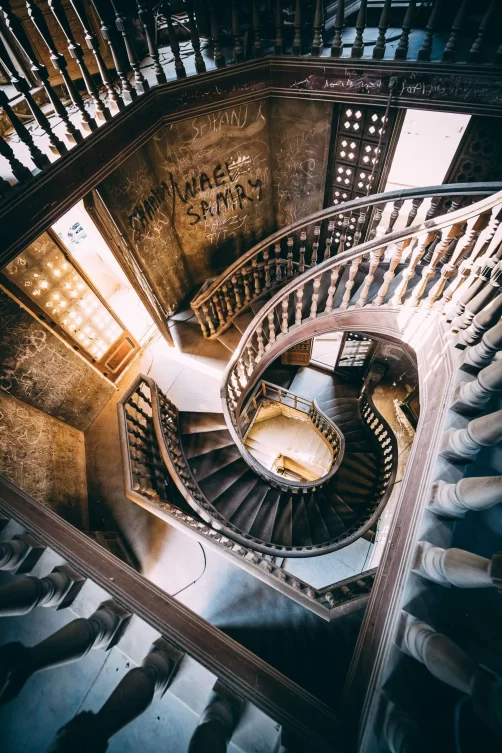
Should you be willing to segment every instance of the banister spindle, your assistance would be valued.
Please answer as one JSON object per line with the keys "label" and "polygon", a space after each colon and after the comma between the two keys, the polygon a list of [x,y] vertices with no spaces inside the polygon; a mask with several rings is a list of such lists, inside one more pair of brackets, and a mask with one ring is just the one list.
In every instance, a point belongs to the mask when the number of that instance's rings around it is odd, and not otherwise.
{"label": "banister spindle", "polygon": [[404,251],[406,247],[406,242],[404,242],[396,245],[391,257],[388,268],[384,275],[383,281],[373,302],[373,306],[379,306],[383,304],[389,288],[390,284],[394,278],[396,273],[396,270],[400,262]]}
{"label": "banister spindle", "polygon": [[479,63],[482,59],[484,51],[483,46],[484,40],[490,26],[497,2],[497,0],[490,0],[490,3],[480,23],[477,36],[468,54],[468,63]]}
{"label": "banister spindle", "polygon": [[94,105],[96,112],[96,117],[103,121],[110,120],[111,114],[107,106],[101,101],[97,87],[86,65],[82,48],[80,44],[76,41],[61,0],[48,0],[48,4],[62,31],[66,39],[69,53],[71,57],[75,59],[79,68],[87,91]]}
{"label": "banister spindle", "polygon": [[434,33],[436,30],[437,25],[443,0],[434,0],[433,8],[430,14],[426,28],[426,33],[421,47],[418,53],[417,59],[420,61],[429,61],[431,57],[432,45]]}
{"label": "banister spindle", "polygon": [[286,276],[289,278],[293,277],[293,249],[294,241],[292,236],[287,236],[287,259]]}
{"label": "banister spindle", "polygon": [[234,63],[241,63],[244,59],[244,52],[242,44],[242,40],[239,15],[239,0],[232,0],[232,32],[234,43]]}
{"label": "banister spindle", "polygon": [[388,226],[384,234],[386,235],[391,233],[398,218],[402,207],[404,203],[404,199],[394,201],[393,205],[393,209],[389,218]]}
{"label": "banister spindle", "polygon": [[5,673],[1,683],[0,704],[5,703],[17,697],[27,680],[37,671],[70,663],[78,660],[84,656],[92,649],[108,650],[119,637],[132,615],[114,601],[106,601],[88,618],[78,618],[68,623],[44,640],[32,647],[27,647],[19,643],[7,644],[0,647],[0,663]]}
{"label": "banister spindle", "polygon": [[215,5],[214,0],[207,0],[207,6],[209,11],[210,19],[211,37],[212,41],[214,61],[217,68],[223,67],[226,65],[226,61],[223,52],[222,52],[219,23],[215,9]]}
{"label": "banister spindle", "polygon": [[467,11],[469,0],[462,0],[462,1],[453,21],[450,35],[443,52],[441,60],[443,62],[454,62],[456,54],[457,40],[461,32],[467,15]]}
{"label": "banister spindle", "polygon": [[302,310],[304,291],[304,285],[302,285],[296,289],[295,293],[296,297],[295,316],[295,326],[300,326],[302,322]]}
{"label": "banister spindle", "polygon": [[172,10],[171,3],[167,0],[161,0],[161,6],[166,19],[171,50],[174,58],[174,65],[177,79],[181,79],[186,77],[186,72],[185,67],[181,58],[179,41],[175,31],[172,19],[173,12]]}
{"label": "banister spindle", "polygon": [[458,236],[462,228],[462,224],[456,224],[451,227],[447,236],[440,241],[435,248],[432,254],[430,262],[424,268],[422,272],[422,278],[414,288],[410,301],[410,306],[418,306],[429,282],[434,276],[436,272],[436,268],[439,262],[447,251],[450,241]]}
{"label": "banister spindle", "polygon": [[275,276],[276,282],[280,282],[282,279],[281,256],[281,245],[279,241],[274,245],[275,263]]}
{"label": "banister spindle", "polygon": [[370,260],[368,272],[364,280],[364,282],[358,301],[355,303],[357,309],[365,306],[371,286],[373,283],[376,270],[384,253],[385,253],[386,247],[380,247],[382,248],[372,250],[370,253]]}
{"label": "banister spindle", "polygon": [[313,27],[314,32],[311,50],[311,56],[319,56],[322,54],[323,46],[324,13],[324,0],[316,0]]}
{"label": "banister spindle", "polygon": [[494,362],[486,366],[478,373],[477,378],[469,382],[462,382],[456,387],[451,408],[464,415],[478,415],[495,394],[502,391],[502,361],[496,359]]}
{"label": "banister spindle", "polygon": [[339,57],[343,56],[343,30],[345,23],[345,0],[338,0],[334,28],[334,37],[331,49],[331,57]]}
{"label": "banister spindle", "polygon": [[321,285],[322,275],[320,275],[314,278],[313,286],[312,301],[311,299],[310,318],[315,319],[317,315],[317,311],[320,285]]}
{"label": "banister spindle", "polygon": [[263,56],[263,52],[261,38],[260,13],[260,0],[252,0],[252,20],[253,42],[253,57],[257,58]]}
{"label": "banister spindle", "polygon": [[100,25],[100,29],[101,35],[104,40],[108,44],[115,68],[121,84],[121,97],[124,102],[129,103],[136,99],[138,95],[136,90],[131,84],[127,75],[127,67],[124,61],[118,37],[117,31],[109,21],[109,15],[107,3],[103,0],[92,0]]}
{"label": "banister spindle", "polygon": [[321,225],[315,225],[313,230],[314,235],[312,244],[311,263],[312,267],[317,265],[318,257],[319,241],[321,229]]}
{"label": "banister spindle", "polygon": [[334,238],[335,223],[334,220],[328,220],[327,235],[325,242],[324,259],[325,260],[331,257],[331,250]]}
{"label": "banister spindle", "polygon": [[[464,223],[460,226],[459,234],[451,240],[445,253],[439,279],[433,284],[428,294],[425,304],[425,308],[432,308],[435,303],[440,297],[449,279],[453,277],[460,262],[463,246],[459,246],[459,253],[457,253],[458,242],[465,234],[466,224]],[[452,245],[454,246],[454,251],[450,252]]]}
{"label": "banister spindle", "polygon": [[305,270],[305,258],[306,248],[305,244],[307,236],[305,229],[300,232],[300,238],[299,261],[298,270],[301,275]]}
{"label": "banister spindle", "polygon": [[33,177],[31,172],[16,156],[9,143],[0,135],[0,155],[6,159],[14,176],[18,182],[22,184],[30,181]]}
{"label": "banister spindle", "polygon": [[282,0],[275,0],[275,30],[274,51],[276,55],[282,55],[284,50],[283,47],[283,26],[282,17],[283,13],[282,6]]}
{"label": "banister spindle", "polygon": [[22,574],[30,572],[43,554],[46,548],[39,541],[29,534],[15,535],[12,540],[8,541],[0,542],[0,570],[15,573]]}
{"label": "banister spindle", "polygon": [[359,9],[356,21],[355,28],[356,32],[354,42],[351,51],[351,57],[356,58],[360,58],[363,56],[364,48],[363,34],[366,27],[367,4],[367,0],[360,0]]}
{"label": "banister spindle", "polygon": [[382,729],[382,741],[386,749],[391,753],[423,753],[427,748],[423,738],[421,725],[404,710],[396,707],[394,704],[390,704],[385,713],[385,717]]}
{"label": "banister spindle", "polygon": [[485,477],[470,477],[461,479],[456,483],[448,483],[441,480],[433,483],[428,505],[430,511],[440,516],[459,518],[463,518],[469,510],[478,511],[486,510],[502,502],[502,476],[487,476]]}
{"label": "banister spindle", "polygon": [[451,328],[454,332],[467,329],[471,324],[477,314],[483,311],[494,299],[498,297],[502,283],[502,262],[498,262],[494,267],[486,264],[482,274],[485,284],[477,294],[467,303],[463,314],[455,318],[451,324]]}
{"label": "banister spindle", "polygon": [[495,445],[502,440],[502,410],[500,410],[471,420],[466,428],[449,430],[444,434],[441,446],[441,455],[456,462],[471,462],[483,447]]}
{"label": "banister spindle", "polygon": [[493,587],[500,588],[502,584],[502,554],[495,555],[491,560],[473,553],[457,548],[445,548],[434,546],[426,541],[418,541],[413,568],[414,572],[436,583],[447,586],[452,585],[459,588],[484,588]]}
{"label": "banister spindle", "polygon": [[302,55],[302,13],[301,0],[296,0],[295,8],[294,27],[294,36],[292,48],[292,55]]}
{"label": "banister spindle", "polygon": [[391,300],[391,305],[401,305],[403,299],[407,292],[410,281],[415,277],[417,267],[423,257],[428,246],[436,235],[436,231],[429,233],[421,233],[418,237],[417,243],[412,253],[407,267],[402,273],[402,277],[401,281],[397,287]]}
{"label": "banister spindle", "polygon": [[276,339],[275,326],[275,319],[274,312],[272,309],[267,315],[269,331],[268,336],[269,345],[271,346],[275,343]]}
{"label": "banister spindle", "polygon": [[348,308],[352,294],[352,290],[354,286],[355,282],[355,278],[359,268],[362,258],[357,256],[352,262],[350,266],[349,272],[349,276],[345,284],[345,290],[343,298],[339,308],[343,310]]}
{"label": "banister spindle", "polygon": [[395,54],[395,59],[406,60],[408,54],[409,42],[409,36],[411,31],[416,9],[416,0],[409,0],[407,10],[403,20],[402,31]]}
{"label": "banister spindle", "polygon": [[36,145],[30,132],[26,127],[10,104],[7,96],[4,91],[0,89],[0,107],[9,119],[15,132],[19,139],[26,147],[29,153],[31,159],[37,168],[43,169],[51,164],[49,158]]}
{"label": "banister spindle", "polygon": [[130,669],[121,680],[98,712],[82,711],[58,731],[56,739],[50,749],[50,753],[67,753],[71,750],[105,751],[112,736],[144,712],[151,704],[155,697],[161,697],[171,684],[183,656],[179,650],[163,638],[159,638],[154,643],[141,665]]}
{"label": "banister spindle", "polygon": [[288,318],[289,300],[289,296],[286,296],[281,303],[281,333],[286,334],[288,333],[289,326],[288,325]]}
{"label": "banister spindle", "polygon": [[42,578],[28,576],[17,579],[0,587],[0,616],[19,616],[27,614],[37,607],[55,608],[59,609],[68,607],[74,600],[85,581],[83,577],[66,564],[57,567],[48,575]]}
{"label": "banister spindle", "polygon": [[414,220],[417,215],[419,209],[425,198],[412,199],[412,205],[409,212],[406,222],[405,227],[407,228],[411,226]]}
{"label": "banister spindle", "polygon": [[135,90],[140,95],[145,94],[150,88],[148,83],[141,71],[140,62],[136,53],[132,39],[132,29],[131,18],[123,10],[119,4],[119,0],[109,0],[115,14],[115,24],[118,31],[122,36],[130,66],[133,72]]}
{"label": "banister spindle", "polygon": [[464,360],[460,367],[463,370],[472,374],[477,374],[479,370],[490,364],[495,356],[502,348],[502,321],[499,321],[497,324],[489,329],[484,333],[480,342],[468,348],[465,353]]}
{"label": "banister spindle", "polygon": [[328,294],[324,311],[325,314],[329,314],[332,313],[333,307],[333,303],[337,284],[341,269],[341,265],[337,265],[339,266],[334,267],[331,273],[330,280],[330,284],[328,290]]}
{"label": "banister spindle", "polygon": [[368,233],[367,240],[372,240],[376,237],[386,204],[380,204],[375,207],[373,216],[371,220],[371,226]]}
{"label": "banister spindle", "polygon": [[208,753],[212,751],[220,753],[225,751],[244,709],[244,701],[227,688],[218,680],[214,687],[208,704],[201,715],[198,726],[193,734],[188,747],[188,753]]}
{"label": "banister spindle", "polygon": [[195,68],[198,74],[206,72],[206,67],[201,52],[200,37],[195,17],[193,0],[184,0],[185,9],[187,13],[189,30],[192,46],[195,56]]}
{"label": "banister spindle", "polygon": [[167,79],[164,71],[160,63],[159,53],[156,41],[156,22],[154,19],[152,10],[147,0],[136,0],[138,11],[138,16],[144,31],[149,55],[153,62],[153,70],[158,84],[166,83]]}
{"label": "banister spindle", "polygon": [[[61,118],[65,124],[65,136],[72,144],[83,140],[82,134],[69,120],[67,112],[50,83],[47,68],[37,58],[32,48],[27,34],[20,20],[11,10],[7,0],[0,0],[0,5],[8,32],[23,51],[29,61],[31,69],[36,77],[41,80],[47,96],[55,111]],[[47,135],[52,152],[57,155],[64,155],[68,150],[66,145],[56,136],[48,119],[31,94],[30,87],[26,79],[17,72],[1,40],[0,41],[0,59],[8,74],[11,84],[25,99],[37,123]]]}
{"label": "banister spindle", "polygon": [[[58,70],[63,79],[64,83],[72,102],[79,112],[84,130],[92,131],[97,128],[97,123],[86,109],[82,98],[76,86],[67,70],[67,63],[63,54],[58,51],[55,44],[44,16],[37,4],[32,0],[25,0],[26,7],[30,18],[32,22],[49,51],[51,60],[56,70]],[[75,133],[72,129],[76,130],[67,115],[66,108],[63,107],[68,120],[67,127],[75,137]]]}
{"label": "banister spindle", "polygon": [[373,59],[383,59],[385,53],[386,41],[386,34],[389,24],[388,20],[390,8],[391,8],[392,0],[385,0],[380,17],[378,27],[379,32],[373,51]]}
{"label": "banister spindle", "polygon": [[119,111],[124,108],[124,102],[121,97],[116,91],[111,79],[110,74],[101,54],[100,49],[100,45],[97,37],[90,26],[84,5],[83,0],[69,0],[72,7],[85,33],[85,38],[88,48],[91,50],[94,57],[102,80],[105,87],[110,105],[114,108]]}

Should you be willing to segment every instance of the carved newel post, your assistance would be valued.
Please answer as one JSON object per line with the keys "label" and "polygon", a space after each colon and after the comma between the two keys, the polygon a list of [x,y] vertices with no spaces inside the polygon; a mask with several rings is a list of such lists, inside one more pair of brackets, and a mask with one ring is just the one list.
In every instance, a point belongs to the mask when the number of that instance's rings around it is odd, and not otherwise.
{"label": "carved newel post", "polygon": [[189,744],[188,753],[226,753],[228,744],[242,714],[244,702],[218,681],[213,688],[213,693],[209,703],[201,716],[199,724],[194,733]]}
{"label": "carved newel post", "polygon": [[37,671],[59,666],[76,661],[86,655],[92,648],[106,650],[110,649],[121,636],[131,616],[126,610],[114,601],[106,601],[88,618],[79,618],[72,621],[35,646],[27,647],[18,642],[9,643],[0,647],[0,704],[6,703],[17,696],[30,676]]}
{"label": "carved newel post", "polygon": [[144,712],[151,704],[154,698],[163,696],[174,677],[184,654],[161,637],[152,646],[141,666],[132,668],[123,678],[99,711],[95,713],[90,711],[80,713],[58,731],[57,737],[50,749],[50,753],[104,753],[107,749],[110,738]]}

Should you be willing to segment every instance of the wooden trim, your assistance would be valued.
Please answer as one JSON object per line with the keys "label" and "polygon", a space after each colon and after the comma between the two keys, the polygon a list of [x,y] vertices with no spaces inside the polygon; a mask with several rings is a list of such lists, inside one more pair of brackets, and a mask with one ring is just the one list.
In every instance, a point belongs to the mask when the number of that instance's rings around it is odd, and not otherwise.
{"label": "wooden trim", "polygon": [[4,513],[13,518],[60,555],[78,571],[99,585],[115,599],[212,672],[234,692],[250,701],[291,733],[309,750],[330,753],[334,749],[343,753],[347,751],[340,722],[331,709],[242,646],[177,601],[47,508],[39,504],[0,475],[0,507]]}

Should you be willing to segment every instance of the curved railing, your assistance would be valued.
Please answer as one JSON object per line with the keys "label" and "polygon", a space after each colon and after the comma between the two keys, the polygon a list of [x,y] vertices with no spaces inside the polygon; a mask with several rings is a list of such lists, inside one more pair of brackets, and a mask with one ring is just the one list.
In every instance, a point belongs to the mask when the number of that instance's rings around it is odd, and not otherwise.
{"label": "curved railing", "polygon": [[[325,485],[335,474],[342,462],[345,448],[345,441],[342,433],[338,426],[324,414],[315,401],[308,400],[282,387],[260,379],[249,397],[242,411],[238,426],[240,435],[243,442],[249,429],[261,406],[266,402],[276,402],[303,413],[308,416],[310,421],[323,437],[331,450],[331,465],[329,471],[317,480],[308,482],[308,489],[316,488]],[[297,482],[287,479],[286,483],[292,485],[292,491],[298,486],[304,489],[306,484],[302,482]]]}
{"label": "curved railing", "polygon": [[[243,403],[249,390],[266,367],[284,349],[283,340],[292,345],[290,334],[298,342],[311,336],[319,324],[318,320],[340,310],[359,309],[368,306],[377,307],[388,304],[394,307],[406,306],[411,311],[419,307],[447,313],[458,300],[461,314],[462,296],[472,281],[491,279],[492,288],[496,291],[500,274],[498,243],[495,232],[502,218],[502,193],[497,193],[475,204],[377,239],[370,240],[323,262],[305,272],[276,293],[260,310],[246,330],[227,367],[221,389],[223,409],[235,442],[241,446],[236,426]],[[500,192],[501,184],[490,184]]]}
{"label": "curved railing", "polygon": [[224,332],[240,314],[266,293],[272,293],[309,269],[358,245],[364,240],[383,239],[392,234],[395,227],[403,223],[410,233],[416,231],[421,225],[412,225],[419,211],[424,211],[424,201],[430,202],[424,215],[424,223],[443,211],[455,211],[460,205],[502,189],[502,183],[469,183],[423,187],[376,194],[332,206],[304,218],[276,232],[257,244],[233,263],[192,301],[191,306],[206,338],[214,338]]}
{"label": "curved railing", "polygon": [[[357,16],[343,0],[325,9],[321,0],[311,4],[308,12],[300,0],[285,6],[281,0],[269,4],[201,3],[185,0],[174,15],[169,3],[161,4],[162,13],[153,14],[149,4],[137,1],[137,12],[118,3],[111,8],[102,0],[92,0],[92,7],[85,10],[81,2],[49,2],[49,11],[43,11],[36,0],[26,0],[28,17],[22,21],[6,1],[1,4],[3,31],[10,53],[2,46],[2,66],[17,96],[21,97],[44,138],[35,139],[4,93],[0,91],[0,104],[12,125],[17,139],[0,139],[1,154],[9,161],[15,187],[29,184],[35,173],[49,169],[52,160],[79,146],[85,136],[106,124],[153,87],[186,79],[271,54],[311,60],[370,58],[392,63],[392,56],[386,50],[386,43],[398,41],[393,57],[399,62],[409,60],[410,34],[423,29],[411,49],[417,49],[417,62],[466,63],[500,63],[501,52],[486,33],[490,24],[496,25],[499,15],[497,4],[492,2],[481,18],[474,2],[463,2],[458,12],[453,8],[441,22],[442,27],[452,29],[447,35],[433,40],[439,18],[439,0],[423,11],[410,2],[405,9],[402,3],[387,2],[369,17],[366,3],[361,1]],[[71,100],[66,103],[55,88],[47,66],[55,68]],[[40,95],[50,104],[62,126],[57,132],[40,103]],[[10,180],[1,179],[0,199],[9,198],[13,190]],[[388,36],[390,10],[402,29]],[[353,25],[356,32],[349,43],[343,40],[343,27]],[[48,12],[60,32],[56,37],[47,21]],[[83,96],[75,83],[76,78],[84,81],[86,91]],[[30,90],[41,82],[41,91],[35,99]],[[363,37],[368,26],[374,33]],[[169,47],[168,60],[163,51]]]}

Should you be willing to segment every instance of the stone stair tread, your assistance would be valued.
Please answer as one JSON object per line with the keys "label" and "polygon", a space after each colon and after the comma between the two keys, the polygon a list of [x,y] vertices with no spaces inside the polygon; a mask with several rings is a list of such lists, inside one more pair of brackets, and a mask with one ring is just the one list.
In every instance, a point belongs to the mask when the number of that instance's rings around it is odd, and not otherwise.
{"label": "stone stair tread", "polygon": [[233,445],[234,442],[228,429],[218,429],[216,430],[185,435],[183,442],[183,448],[186,458],[189,459],[202,455],[214,450],[227,446]]}

